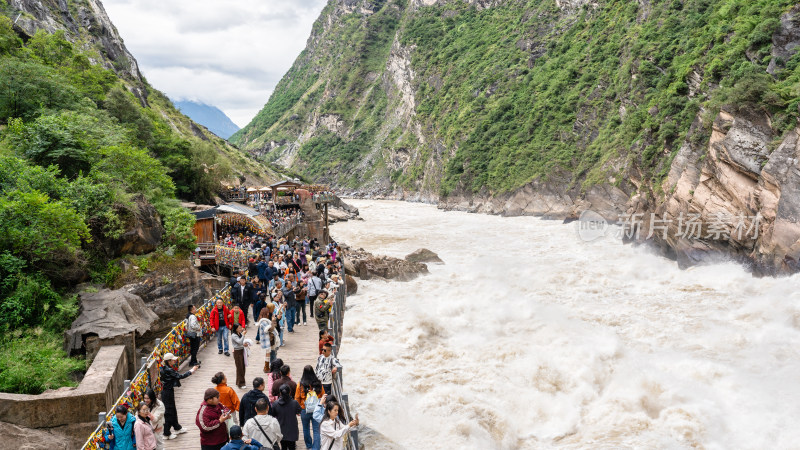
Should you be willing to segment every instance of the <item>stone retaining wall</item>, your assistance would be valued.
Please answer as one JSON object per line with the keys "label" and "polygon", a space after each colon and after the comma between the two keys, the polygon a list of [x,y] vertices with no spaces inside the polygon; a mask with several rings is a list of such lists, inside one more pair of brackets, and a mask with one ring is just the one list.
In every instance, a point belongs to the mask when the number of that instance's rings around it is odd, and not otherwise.
{"label": "stone retaining wall", "polygon": [[0,393],[0,421],[30,428],[50,428],[77,423],[96,422],[98,412],[106,411],[114,405],[118,396],[122,393],[124,381],[128,376],[128,359],[124,345],[101,347],[79,386],[75,388],[65,388],[37,395]]}

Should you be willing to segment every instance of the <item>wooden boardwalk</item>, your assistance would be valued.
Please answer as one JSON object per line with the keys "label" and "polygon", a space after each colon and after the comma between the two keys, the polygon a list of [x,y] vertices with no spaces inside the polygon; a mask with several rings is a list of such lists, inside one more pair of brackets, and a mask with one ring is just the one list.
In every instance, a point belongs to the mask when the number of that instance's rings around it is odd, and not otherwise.
{"label": "wooden boardwalk", "polygon": [[[219,354],[215,338],[206,344],[202,344],[198,356],[201,366],[196,373],[180,381],[182,386],[175,389],[175,393],[179,422],[188,432],[165,442],[165,449],[183,450],[200,449],[200,434],[195,422],[196,414],[203,400],[204,391],[210,387],[214,387],[210,380],[213,375],[221,370],[228,377],[228,385],[236,391],[240,398],[252,388],[252,380],[256,377],[265,377],[263,370],[266,353],[259,345],[255,345],[251,351],[246,373],[247,389],[241,390],[235,386],[236,371],[231,349],[231,357]],[[308,320],[308,325],[295,326],[293,334],[284,329],[284,338],[285,346],[279,349],[277,356],[290,366],[292,379],[299,382],[305,364],[315,366],[318,353],[318,328],[314,320]],[[298,425],[300,432],[300,438],[297,443],[297,449],[306,449],[303,438],[302,424],[298,415]],[[246,336],[255,342],[255,328],[252,322],[248,322]],[[181,374],[188,369],[188,361],[180,368]]]}

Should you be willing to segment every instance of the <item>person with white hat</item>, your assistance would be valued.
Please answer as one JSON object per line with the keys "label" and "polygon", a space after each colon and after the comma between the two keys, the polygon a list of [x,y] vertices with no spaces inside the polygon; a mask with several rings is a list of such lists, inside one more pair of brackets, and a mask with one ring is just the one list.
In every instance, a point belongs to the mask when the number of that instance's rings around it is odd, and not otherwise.
{"label": "person with white hat", "polygon": [[[166,353],[163,358],[163,364],[160,370],[160,374],[162,385],[161,399],[165,408],[164,421],[164,440],[176,438],[178,434],[187,432],[178,422],[177,411],[175,404],[174,393],[174,387],[180,386],[180,380],[193,374],[200,366],[198,365],[193,366],[190,370],[181,375],[176,369],[179,363],[179,358],[172,353]],[[170,431],[173,427],[175,431],[174,435]]]}

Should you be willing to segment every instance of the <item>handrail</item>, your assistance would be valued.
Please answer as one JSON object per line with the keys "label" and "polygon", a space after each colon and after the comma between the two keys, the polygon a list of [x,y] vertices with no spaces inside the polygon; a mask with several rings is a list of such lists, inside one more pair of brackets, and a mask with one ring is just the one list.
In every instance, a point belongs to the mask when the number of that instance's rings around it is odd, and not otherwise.
{"label": "handrail", "polygon": [[[161,339],[157,339],[155,349],[145,358],[143,357],[142,366],[130,382],[123,392],[92,433],[81,450],[95,450],[100,449],[99,444],[104,443],[103,426],[113,417],[116,406],[123,405],[130,409],[142,400],[147,389],[152,388],[157,392],[161,391],[160,368],[163,362],[163,355],[170,352],[179,357],[180,364],[190,356],[188,341],[186,334],[186,319],[174,325],[172,329]],[[197,311],[196,315],[203,328],[203,338],[207,340],[213,333],[210,324],[210,312],[218,299],[230,306],[231,302],[230,286],[227,286],[205,302]],[[150,380],[152,364],[156,364],[158,369],[155,373],[155,380]]]}
{"label": "handrail", "polygon": [[302,217],[293,217],[287,222],[282,223],[278,225],[274,229],[274,235],[277,237],[282,237],[290,232],[295,226],[299,225],[302,221]]}
{"label": "handrail", "polygon": [[[334,339],[332,354],[337,357],[340,346],[343,333],[343,321],[346,303],[346,283],[343,284],[337,288],[328,324],[328,332]],[[346,424],[354,419],[349,407],[349,395],[343,391],[343,369],[338,369],[333,378],[332,388],[333,394],[340,401],[340,405],[344,413]],[[346,449],[353,450],[359,450],[357,429],[351,429],[348,436],[346,435],[344,444]]]}

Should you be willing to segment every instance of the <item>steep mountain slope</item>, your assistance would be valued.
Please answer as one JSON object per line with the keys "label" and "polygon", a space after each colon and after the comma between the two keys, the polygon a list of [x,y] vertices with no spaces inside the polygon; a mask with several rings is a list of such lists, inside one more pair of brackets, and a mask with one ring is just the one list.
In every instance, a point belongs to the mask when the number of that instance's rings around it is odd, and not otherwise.
{"label": "steep mountain slope", "polygon": [[186,115],[199,124],[203,125],[210,131],[221,138],[226,139],[240,129],[227,115],[217,107],[197,102],[185,100],[180,100],[173,102],[180,112]]}
{"label": "steep mountain slope", "polygon": [[[135,58],[128,50],[99,0],[0,0],[0,13],[12,21],[14,31],[25,41],[31,40],[39,30],[51,34],[60,32],[68,42],[88,56],[89,62],[114,72],[145,109],[153,112],[184,138],[192,142],[201,141],[211,145],[222,160],[232,169],[227,177],[228,184],[237,184],[245,179],[254,184],[262,184],[280,179],[282,175],[274,172],[270,167],[259,163],[180,113],[168,98],[148,84],[141,72]],[[199,198],[191,200],[205,201],[209,199]]]}
{"label": "steep mountain slope", "polygon": [[[723,117],[759,116],[758,123],[767,123],[768,133],[758,133],[759,151],[747,147],[753,139],[738,140],[732,153],[754,158],[752,163],[734,165],[756,184],[772,153],[797,125],[800,71],[795,50],[799,40],[793,2],[784,0],[637,0],[331,0],[314,26],[306,47],[256,118],[230,140],[247,150],[300,172],[361,193],[437,201],[445,207],[504,214],[539,214],[556,218],[571,217],[590,207],[611,220],[670,217],[665,208],[676,188],[670,173],[681,174],[678,155],[688,147],[700,149],[694,167],[699,174],[713,141],[715,119]],[[698,239],[689,246],[645,233],[641,240],[659,241],[676,257],[688,263],[714,252],[734,253],[772,271],[786,255],[796,260],[799,250],[775,251],[774,243],[764,242],[771,224],[765,220],[760,237],[736,244]],[[735,201],[725,214],[755,216],[762,206]],[[701,214],[710,221],[716,210],[685,202],[682,211]],[[730,176],[713,187],[712,192],[737,191]]]}

